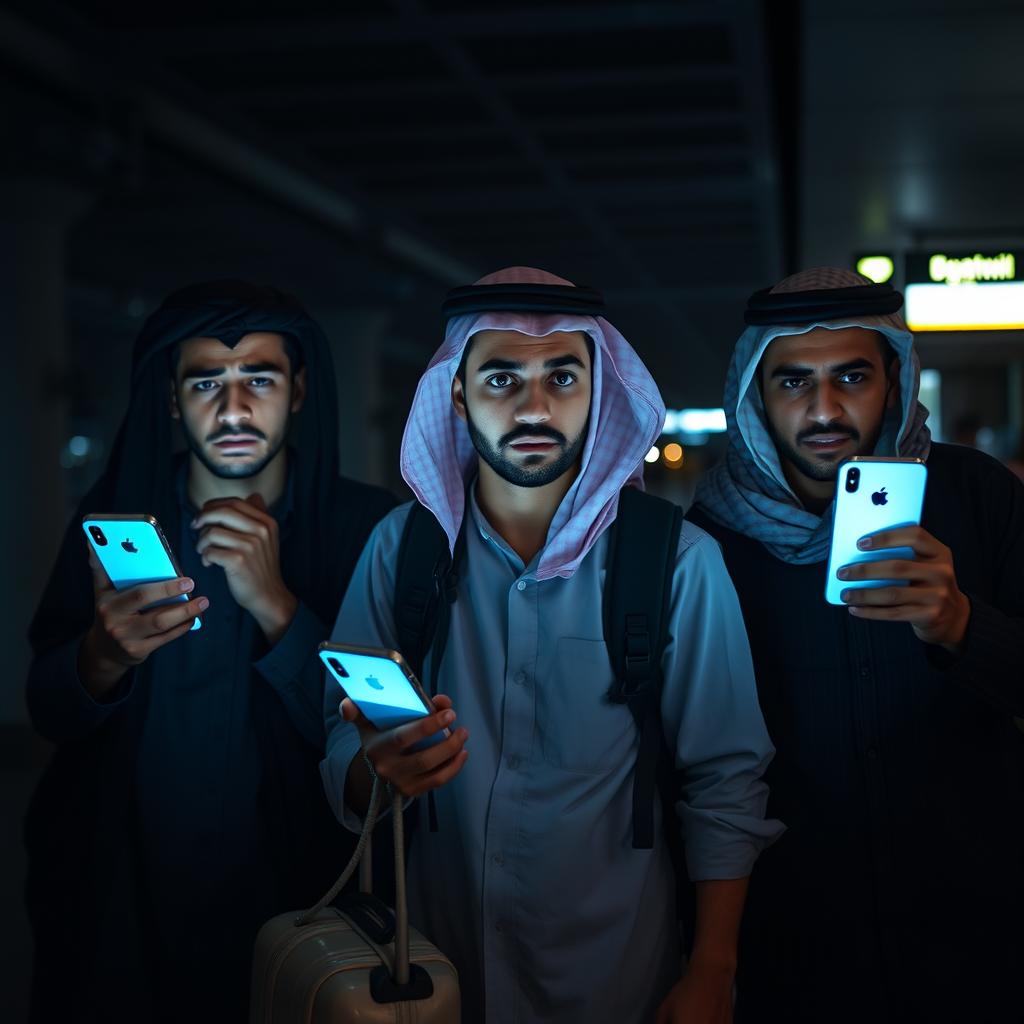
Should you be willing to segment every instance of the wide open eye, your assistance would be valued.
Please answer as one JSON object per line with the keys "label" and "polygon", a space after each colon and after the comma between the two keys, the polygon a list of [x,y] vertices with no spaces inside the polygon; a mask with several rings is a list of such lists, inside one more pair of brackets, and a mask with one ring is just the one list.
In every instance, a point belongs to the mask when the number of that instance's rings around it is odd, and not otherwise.
{"label": "wide open eye", "polygon": [[491,376],[486,379],[486,384],[496,390],[503,390],[508,388],[514,384],[514,378],[510,375],[506,373],[498,373]]}

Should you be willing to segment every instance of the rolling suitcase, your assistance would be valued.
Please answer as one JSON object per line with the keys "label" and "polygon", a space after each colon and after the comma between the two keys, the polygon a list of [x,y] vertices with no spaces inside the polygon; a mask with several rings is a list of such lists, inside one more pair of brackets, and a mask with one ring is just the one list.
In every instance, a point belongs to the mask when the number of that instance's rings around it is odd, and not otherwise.
{"label": "rolling suitcase", "polygon": [[[394,914],[371,894],[369,845],[381,800],[381,783],[376,779],[362,835],[350,863],[330,891],[316,906],[304,912],[279,915],[262,926],[255,944],[249,1024],[460,1024],[460,1001],[457,972],[452,964],[433,944],[408,926],[405,886],[402,799],[397,793],[393,800],[396,907]],[[361,892],[343,898],[336,907],[330,904],[359,865]]]}

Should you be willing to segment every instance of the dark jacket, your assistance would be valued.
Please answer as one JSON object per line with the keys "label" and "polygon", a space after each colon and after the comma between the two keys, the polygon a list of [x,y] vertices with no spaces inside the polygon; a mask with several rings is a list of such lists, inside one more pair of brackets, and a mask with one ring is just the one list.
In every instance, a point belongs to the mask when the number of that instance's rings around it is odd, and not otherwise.
{"label": "dark jacket", "polygon": [[971,449],[935,444],[927,461],[929,473],[922,526],[951,548],[959,586],[972,603],[963,652],[955,657],[919,641],[908,624],[864,621],[824,601],[825,564],[791,565],[774,558],[760,543],[725,528],[696,508],[688,517],[718,538],[739,595],[752,648],[762,710],[778,752],[766,776],[771,791],[769,813],[788,824],[788,835],[761,856],[753,876],[742,941],[738,1004],[742,1021],[1021,1021],[1024,999],[1019,985],[1024,917],[1024,738],[1013,718],[1024,716],[1024,486],[997,462]]}
{"label": "dark jacket", "polygon": [[[299,610],[282,639],[269,650],[251,617],[238,611],[224,585],[212,594],[199,565],[191,566],[179,547],[184,570],[212,600],[205,627],[156,652],[122,682],[113,704],[96,704],[83,689],[75,672],[78,644],[93,614],[92,591],[79,513],[69,527],[40,612],[57,636],[74,627],[75,636],[53,646],[37,644],[26,695],[35,728],[58,745],[25,819],[29,867],[27,898],[36,946],[32,1021],[169,1020],[187,1007],[190,1020],[244,1021],[250,953],[258,924],[274,914],[312,904],[327,889],[353,849],[350,835],[336,823],[324,797],[318,766],[323,755],[322,682],[315,645],[326,638],[368,533],[394,502],[384,491],[346,480],[336,490],[335,538],[324,544],[323,559],[335,583],[332,597],[305,601],[292,546],[302,543],[300,520],[283,531],[281,561],[285,582],[300,598]],[[224,770],[210,769],[218,761],[187,738],[196,732],[225,747]],[[203,711],[188,722],[174,722],[163,711],[188,698]],[[166,785],[153,786],[153,747],[166,761]],[[223,800],[224,814],[195,800],[204,791]],[[204,691],[169,688],[187,673]],[[153,833],[180,840],[154,849]],[[206,667],[194,661],[200,643],[210,660]],[[140,804],[140,766],[149,765]],[[87,496],[79,512],[96,511]]]}

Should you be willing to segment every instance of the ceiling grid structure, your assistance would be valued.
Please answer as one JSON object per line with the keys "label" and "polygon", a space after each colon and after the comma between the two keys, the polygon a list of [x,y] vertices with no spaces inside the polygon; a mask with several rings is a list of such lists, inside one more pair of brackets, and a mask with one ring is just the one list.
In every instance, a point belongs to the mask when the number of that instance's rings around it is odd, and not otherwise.
{"label": "ceiling grid structure", "polygon": [[[217,177],[218,200],[194,187],[190,200],[197,209],[266,197],[325,230],[319,246],[345,272],[349,288],[386,299],[389,260],[397,297],[438,293],[445,285],[511,263],[532,263],[613,294],[616,320],[638,343],[673,403],[706,401],[719,386],[731,342],[720,325],[736,323],[744,296],[776,274],[787,226],[779,222],[771,62],[760,27],[764,5],[755,0],[591,3],[524,0],[486,9],[465,0],[394,0],[393,4],[293,2],[286,15],[251,10],[235,17],[191,0],[158,10],[86,0],[75,4],[12,4],[25,22],[59,42],[71,56],[107,64],[122,96],[135,96],[143,133],[202,170],[204,153]],[[147,161],[143,195],[152,195],[154,224],[160,223],[169,195],[180,196],[181,170],[160,155]],[[121,203],[124,232],[148,230],[137,196]],[[247,190],[237,201],[228,199],[232,179]],[[377,253],[363,270],[362,249]],[[358,280],[372,267],[376,282]]]}

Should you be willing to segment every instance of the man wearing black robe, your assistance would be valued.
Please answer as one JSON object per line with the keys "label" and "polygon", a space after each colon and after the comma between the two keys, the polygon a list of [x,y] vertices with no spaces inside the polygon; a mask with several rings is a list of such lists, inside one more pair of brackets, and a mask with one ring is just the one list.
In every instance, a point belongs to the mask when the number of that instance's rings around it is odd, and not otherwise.
{"label": "man wearing black robe", "polygon": [[[148,320],[134,346],[130,404],[105,473],[83,501],[69,527],[30,633],[34,654],[26,693],[36,730],[58,746],[25,821],[30,867],[26,896],[36,944],[32,1021],[244,1021],[253,939],[265,918],[314,902],[347,859],[351,847],[324,800],[317,764],[323,756],[322,685],[315,647],[326,637],[366,538],[394,501],[385,491],[338,477],[336,383],[327,342],[317,325],[292,298],[268,287],[222,280],[177,291]],[[135,614],[90,557],[79,522],[83,513],[155,514],[192,587],[187,610]],[[189,451],[174,455],[177,419]],[[202,629],[188,632],[192,612],[201,613]]]}
{"label": "man wearing black robe", "polygon": [[[998,462],[974,450],[931,442],[918,396],[919,364],[899,309],[900,294],[844,270],[817,267],[752,297],[726,382],[729,453],[702,481],[691,518],[719,540],[739,595],[754,658],[760,703],[778,753],[768,772],[771,814],[789,825],[788,834],[761,858],[751,884],[739,957],[737,1019],[749,1022],[904,1022],[1006,1024],[1024,1019],[1022,964],[1024,845],[1024,739],[1013,719],[1024,715],[1024,487]],[[854,454],[924,458],[929,476],[921,526],[891,532],[877,547],[911,546],[915,559],[878,562],[840,578],[903,578],[909,586],[847,591],[845,608],[825,603],[825,577],[838,464]]]}

